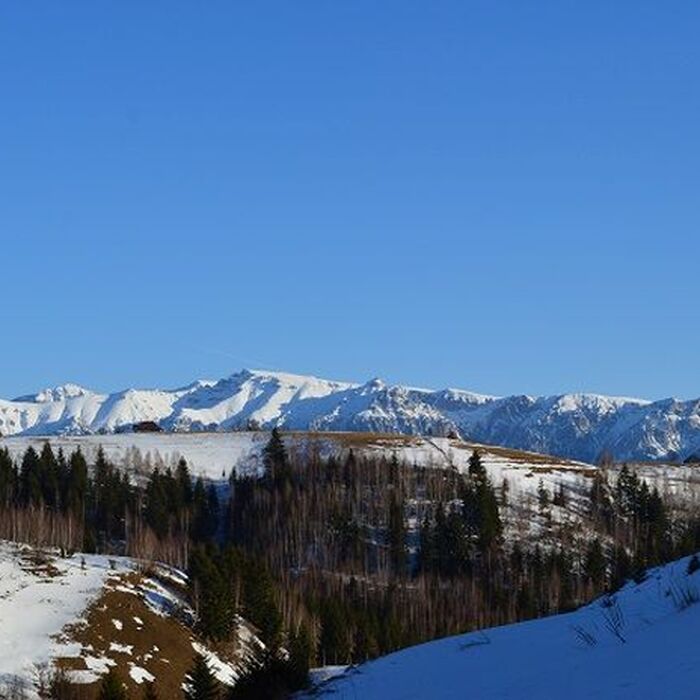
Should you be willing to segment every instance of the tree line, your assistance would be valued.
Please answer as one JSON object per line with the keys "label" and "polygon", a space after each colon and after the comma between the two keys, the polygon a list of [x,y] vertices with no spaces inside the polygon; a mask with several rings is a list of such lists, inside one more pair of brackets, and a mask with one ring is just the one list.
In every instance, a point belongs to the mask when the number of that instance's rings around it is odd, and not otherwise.
{"label": "tree line", "polygon": [[[267,651],[230,692],[231,698],[280,697],[304,685],[311,665],[361,662],[406,646],[443,636],[569,610],[644,573],[645,568],[690,553],[700,545],[700,518],[690,515],[681,520],[670,511],[660,494],[625,466],[614,479],[601,469],[591,481],[582,527],[557,529],[540,542],[505,529],[503,518],[508,488],[493,484],[478,452],[473,453],[466,472],[402,464],[394,455],[352,452],[322,457],[319,450],[289,451],[280,432],[274,430],[263,454],[262,476],[233,476],[224,487],[192,478],[184,459],[174,468],[154,469],[145,480],[135,484],[100,451],[90,466],[79,449],[67,457],[46,444],[39,452],[30,447],[17,463],[6,450],[0,450],[0,537],[79,550],[113,552],[170,563],[189,571],[189,595],[201,634],[217,645],[231,644],[243,617],[253,624]],[[567,505],[563,488],[551,495],[539,484],[536,516],[545,521],[550,507]],[[200,659],[192,672],[193,686],[217,687]]]}

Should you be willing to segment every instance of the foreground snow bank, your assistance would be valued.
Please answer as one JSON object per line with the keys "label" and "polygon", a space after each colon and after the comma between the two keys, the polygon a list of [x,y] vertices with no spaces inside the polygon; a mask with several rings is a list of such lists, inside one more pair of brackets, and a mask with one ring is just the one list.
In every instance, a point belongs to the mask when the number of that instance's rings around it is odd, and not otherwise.
{"label": "foreground snow bank", "polygon": [[403,650],[351,670],[344,675],[321,686],[320,695],[332,694],[335,699],[392,700],[421,700],[427,698],[497,700],[523,700],[530,698],[558,700],[642,698],[671,698],[678,700],[697,698],[700,687],[700,666],[697,662],[697,634],[700,627],[700,573],[687,574],[688,559],[653,570],[641,584],[630,583],[615,595],[595,601],[576,612],[444,639]]}
{"label": "foreground snow bank", "polygon": [[0,541],[0,681],[6,681],[14,677],[31,678],[37,666],[48,663],[53,658],[70,654],[73,650],[70,644],[59,639],[59,635],[65,626],[80,620],[86,609],[102,592],[107,580],[131,569],[127,560],[94,555],[77,555],[65,558],[45,557],[32,548]]}

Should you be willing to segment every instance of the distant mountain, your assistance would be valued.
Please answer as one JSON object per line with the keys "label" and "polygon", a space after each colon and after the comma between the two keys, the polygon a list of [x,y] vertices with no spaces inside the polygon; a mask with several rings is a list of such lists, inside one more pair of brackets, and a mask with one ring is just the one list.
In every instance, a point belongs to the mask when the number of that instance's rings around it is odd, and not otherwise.
{"label": "distant mountain", "polygon": [[150,420],[171,431],[227,430],[279,426],[288,429],[324,431],[362,431],[415,434],[448,435],[454,433],[471,440],[592,461],[608,450],[617,459],[641,460],[682,459],[700,453],[700,399],[692,401],[664,400],[654,402],[589,394],[570,394],[546,397],[517,396],[493,397],[455,389],[431,390],[384,384],[379,378],[359,385],[285,373],[245,370],[219,381],[199,381],[176,390],[141,390],[131,389],[107,395],[69,384],[10,401],[0,400],[0,432],[4,435],[34,435],[107,433],[129,430],[137,423]]}

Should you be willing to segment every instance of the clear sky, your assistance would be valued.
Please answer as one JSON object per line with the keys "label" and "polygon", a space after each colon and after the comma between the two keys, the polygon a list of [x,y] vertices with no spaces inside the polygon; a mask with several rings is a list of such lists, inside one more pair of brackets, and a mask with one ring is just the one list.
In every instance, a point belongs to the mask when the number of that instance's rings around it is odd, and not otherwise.
{"label": "clear sky", "polygon": [[468,2],[381,1],[323,2],[55,2],[29,0],[0,4],[0,397],[11,396],[69,380],[106,391],[134,386],[177,386],[197,377],[219,378],[247,365],[354,380],[373,377],[431,387],[455,386],[492,393],[549,393],[584,390],[657,398],[700,396],[700,227],[700,4],[696,2]]}

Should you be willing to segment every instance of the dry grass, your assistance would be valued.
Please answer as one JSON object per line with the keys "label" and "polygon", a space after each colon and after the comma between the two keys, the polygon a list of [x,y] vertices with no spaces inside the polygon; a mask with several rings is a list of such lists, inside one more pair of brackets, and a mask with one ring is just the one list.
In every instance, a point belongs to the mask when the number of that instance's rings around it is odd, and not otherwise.
{"label": "dry grass", "polygon": [[[144,687],[136,683],[129,675],[130,662],[146,670],[153,675],[160,697],[165,698],[181,697],[181,684],[194,659],[194,651],[191,644],[193,637],[189,629],[173,619],[155,614],[138,595],[109,587],[88,609],[84,623],[77,624],[65,630],[68,639],[78,642],[84,647],[81,656],[60,658],[56,664],[67,670],[87,670],[85,659],[86,655],[111,659],[116,665],[116,669],[128,689],[129,697],[140,697]],[[81,695],[86,698],[97,698],[100,682],[80,686]],[[136,588],[143,581],[140,574],[128,574],[120,581]],[[131,648],[131,654],[118,651],[111,647],[112,643]],[[112,620],[121,621],[121,630],[116,627]],[[134,618],[140,618],[141,625]]]}

